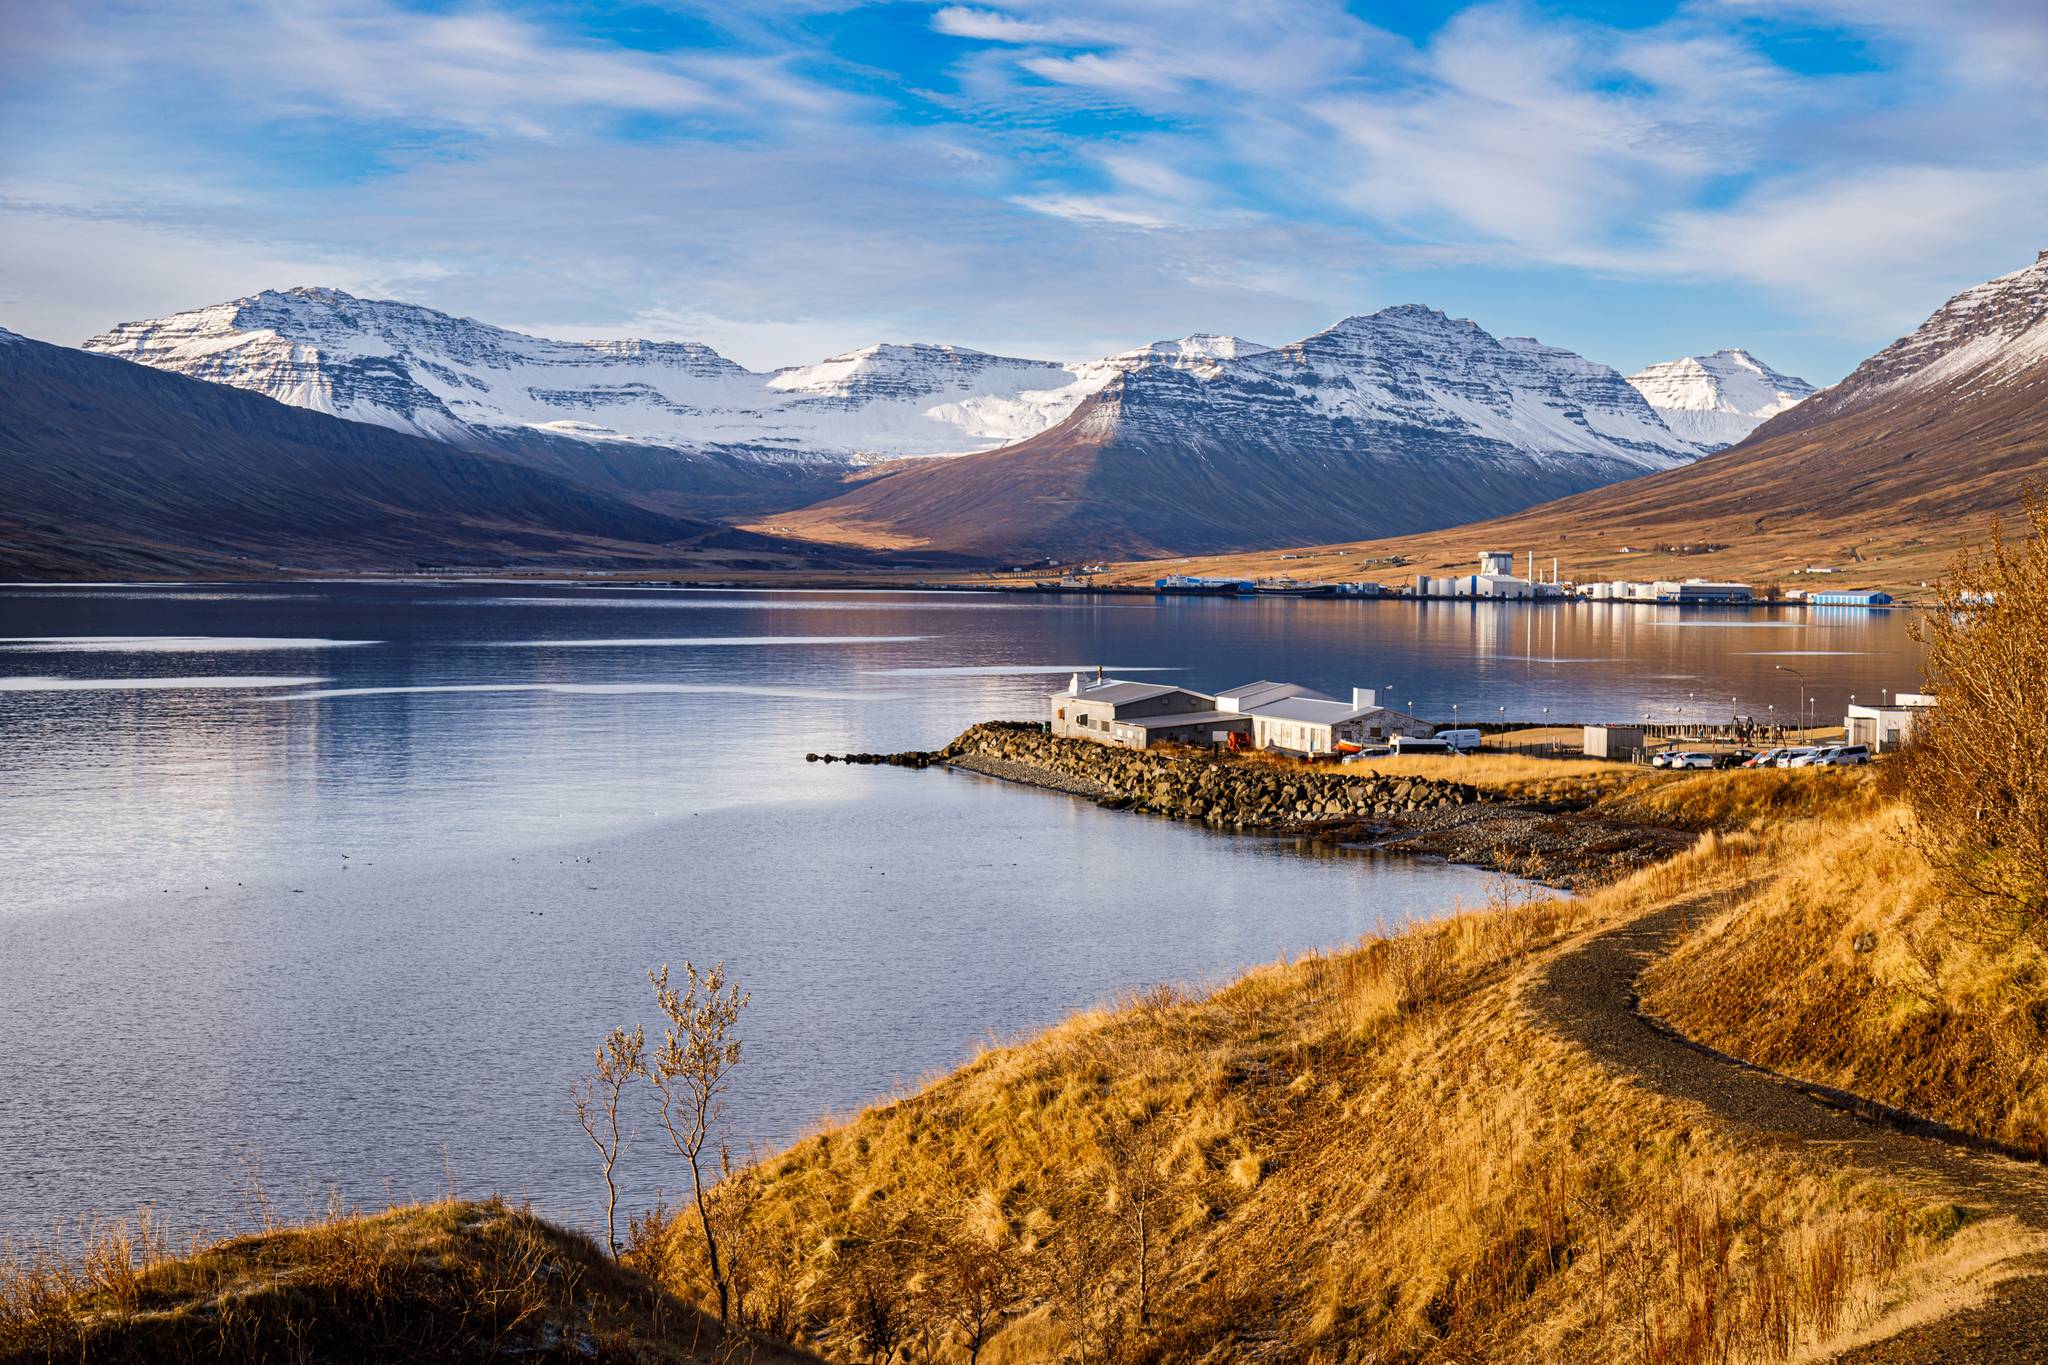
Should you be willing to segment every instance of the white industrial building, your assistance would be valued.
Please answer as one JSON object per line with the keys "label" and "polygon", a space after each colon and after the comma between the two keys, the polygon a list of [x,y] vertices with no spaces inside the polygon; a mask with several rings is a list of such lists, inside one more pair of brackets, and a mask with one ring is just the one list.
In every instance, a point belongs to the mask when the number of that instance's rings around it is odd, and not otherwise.
{"label": "white industrial building", "polygon": [[1298,756],[1327,755],[1404,736],[1422,738],[1435,733],[1430,723],[1380,705],[1372,689],[1354,689],[1349,704],[1297,684],[1260,681],[1211,695],[1176,686],[1101,678],[1090,680],[1076,674],[1065,689],[1049,697],[1049,728],[1054,735],[1129,748],[1146,748],[1164,741],[1203,747],[1265,747]]}
{"label": "white industrial building", "polygon": [[1216,699],[1219,711],[1244,713],[1252,718],[1252,746],[1301,756],[1335,754],[1345,745],[1356,747],[1382,743],[1397,736],[1424,738],[1435,733],[1431,724],[1379,704],[1374,689],[1354,688],[1349,704],[1298,685],[1263,681],[1220,692]]}
{"label": "white industrial building", "polygon": [[1562,587],[1556,581],[1555,561],[1551,580],[1541,580],[1536,575],[1532,551],[1528,577],[1514,575],[1514,554],[1503,551],[1487,551],[1478,556],[1478,572],[1462,575],[1420,574],[1416,576],[1413,592],[1416,597],[1498,600],[1527,600],[1557,598],[1563,596]]}
{"label": "white industrial building", "polygon": [[1619,601],[1674,605],[1746,605],[1753,600],[1753,590],[1746,584],[1692,578],[1685,580],[1630,581],[1624,580],[1583,584],[1578,590],[1582,596],[1595,601]]}
{"label": "white industrial building", "polygon": [[1887,704],[1876,706],[1850,704],[1845,713],[1845,736],[1848,743],[1868,746],[1874,754],[1896,749],[1909,740],[1916,720],[1936,705],[1936,698],[1930,694],[1898,693]]}

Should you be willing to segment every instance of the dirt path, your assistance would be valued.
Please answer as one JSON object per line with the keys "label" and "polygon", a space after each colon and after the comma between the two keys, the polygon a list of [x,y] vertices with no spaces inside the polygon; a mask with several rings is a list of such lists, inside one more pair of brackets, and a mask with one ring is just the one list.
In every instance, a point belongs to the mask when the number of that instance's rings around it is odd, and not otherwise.
{"label": "dirt path", "polygon": [[[1524,997],[1544,1026],[1588,1050],[1596,1060],[1665,1096],[1698,1104],[1737,1132],[1832,1161],[1937,1183],[1969,1207],[2016,1218],[2029,1227],[2048,1231],[2048,1170],[1977,1150],[1969,1137],[1823,1087],[1796,1082],[1703,1048],[1638,1012],[1637,978],[1652,959],[1674,947],[1690,921],[1709,913],[1705,902],[1683,902],[1593,937],[1547,964]],[[2048,1255],[2031,1259],[2026,1276],[2006,1283],[1980,1306],[1840,1356],[1852,1365],[1904,1365],[1909,1362],[2035,1365],[2048,1360]]]}

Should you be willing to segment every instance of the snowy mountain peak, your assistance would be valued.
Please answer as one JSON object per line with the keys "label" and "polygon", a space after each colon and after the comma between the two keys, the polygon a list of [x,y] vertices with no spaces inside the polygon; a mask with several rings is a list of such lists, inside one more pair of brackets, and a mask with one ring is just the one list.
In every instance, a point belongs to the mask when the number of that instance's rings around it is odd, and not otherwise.
{"label": "snowy mountain peak", "polygon": [[1300,341],[1200,368],[1138,367],[1126,375],[1116,395],[1125,420],[1186,441],[1235,429],[1246,443],[1268,444],[1290,432],[1303,448],[1349,447],[1367,435],[1383,450],[1440,451],[1443,458],[1487,462],[1511,456],[1547,467],[1666,468],[1696,458],[1698,450],[1672,432],[1616,371],[1571,352],[1525,338],[1497,339],[1475,323],[1419,305],[1404,305],[1345,319]]}
{"label": "snowy mountain peak", "polygon": [[1527,338],[1497,339],[1473,322],[1413,303],[1353,317],[1277,350],[1227,334],[1197,333],[1089,362],[1068,363],[1004,356],[955,345],[883,342],[768,374],[752,372],[698,343],[636,340],[572,342],[535,337],[406,303],[362,299],[329,287],[275,290],[159,319],[123,324],[88,342],[87,349],[259,392],[293,405],[458,442],[490,444],[532,434],[768,459],[830,462],[978,452],[1018,443],[1055,427],[1100,393],[1103,420],[1151,422],[1162,431],[1200,428],[1205,410],[1256,411],[1271,428],[1327,442],[1332,424],[1434,448],[1517,450],[1550,468],[1661,469],[1696,455],[1611,368]]}
{"label": "snowy mountain peak", "polygon": [[1865,361],[1839,388],[1844,402],[1870,397],[1875,391],[1909,385],[1919,388],[1966,380],[1976,383],[2005,383],[2032,374],[2048,363],[2048,251],[2042,251],[2032,264],[1957,293],[1913,332]]}
{"label": "snowy mountain peak", "polygon": [[1674,431],[1706,450],[1720,449],[1745,439],[1757,426],[1816,392],[1812,383],[1777,372],[1742,348],[1725,348],[1703,356],[1692,356],[1649,366],[1627,378]]}
{"label": "snowy mountain peak", "polygon": [[164,318],[124,324],[86,342],[86,349],[261,392],[288,404],[451,441],[472,442],[531,432],[590,441],[630,441],[688,452],[719,448],[762,457],[829,461],[970,452],[1024,439],[1062,419],[1114,371],[1006,358],[948,345],[877,345],[771,375],[755,374],[701,343],[637,340],[570,342],[530,336],[406,303],[360,299],[336,288],[278,289]]}

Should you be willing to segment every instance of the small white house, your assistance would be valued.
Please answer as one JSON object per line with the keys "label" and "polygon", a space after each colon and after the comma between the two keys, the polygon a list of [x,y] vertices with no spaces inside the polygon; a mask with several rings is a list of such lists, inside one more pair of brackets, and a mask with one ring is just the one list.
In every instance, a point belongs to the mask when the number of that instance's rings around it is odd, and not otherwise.
{"label": "small white house", "polygon": [[1373,689],[1354,689],[1349,704],[1294,684],[1260,682],[1218,693],[1218,709],[1240,711],[1250,716],[1252,745],[1300,756],[1336,754],[1342,745],[1362,746],[1386,742],[1398,735],[1426,737],[1434,733],[1431,724],[1380,705]]}
{"label": "small white house", "polygon": [[1845,717],[1845,734],[1848,743],[1867,745],[1874,754],[1896,749],[1909,740],[1916,720],[1936,705],[1936,698],[1932,694],[1899,693],[1886,705],[1874,706],[1853,704],[1847,707]]}
{"label": "small white house", "polygon": [[1052,734],[1126,748],[1146,748],[1164,742],[1209,746],[1229,744],[1233,733],[1249,736],[1251,725],[1247,717],[1218,710],[1214,697],[1181,687],[1113,679],[1086,680],[1077,673],[1066,689],[1049,697],[1049,726]]}

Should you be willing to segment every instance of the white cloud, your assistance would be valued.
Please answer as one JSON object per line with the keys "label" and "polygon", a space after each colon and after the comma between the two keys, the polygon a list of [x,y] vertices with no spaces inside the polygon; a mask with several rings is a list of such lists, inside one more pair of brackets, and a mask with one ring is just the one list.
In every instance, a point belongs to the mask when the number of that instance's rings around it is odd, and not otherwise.
{"label": "white cloud", "polygon": [[116,321],[288,283],[325,282],[555,331],[692,335],[757,366],[793,362],[886,336],[1072,355],[1195,330],[1225,328],[1281,340],[1368,305],[1433,297],[1439,279],[1543,279],[1554,297],[1620,280],[1736,292],[1778,326],[1868,335],[1955,286],[2025,261],[2048,210],[2042,124],[2048,17],[2036,0],[1921,7],[1899,0],[1794,0],[1803,21],[1853,28],[1881,58],[1826,77],[1794,73],[1769,59],[1776,6],[1693,0],[1660,22],[1610,26],[1511,3],[1470,6],[1418,41],[1381,31],[1336,0],[1201,6],[1174,0],[962,0],[926,16],[957,57],[947,78],[839,57],[824,40],[841,0],[698,6],[720,43],[645,52],[576,31],[572,7],[508,0],[85,0],[12,14],[0,58],[0,306],[14,326],[71,340]]}
{"label": "white cloud", "polygon": [[153,86],[158,96],[183,94],[222,108],[254,107],[265,116],[339,114],[498,137],[551,138],[574,132],[598,116],[722,117],[737,109],[816,114],[846,105],[844,98],[792,74],[781,59],[704,53],[654,54],[566,37],[506,10],[479,5],[438,13],[415,10],[389,0],[103,0],[77,7],[39,32],[32,59],[42,79],[67,71],[111,96],[123,86]]}
{"label": "white cloud", "polygon": [[1639,264],[1644,271],[1683,271],[1695,277],[1734,276],[1790,296],[1845,325],[1898,333],[1918,324],[1938,303],[1960,288],[2029,263],[2048,221],[2048,175],[2036,169],[1996,170],[1921,165],[1879,168],[1808,184],[1774,186],[1727,208],[1676,213],[1662,224],[1658,249]]}

